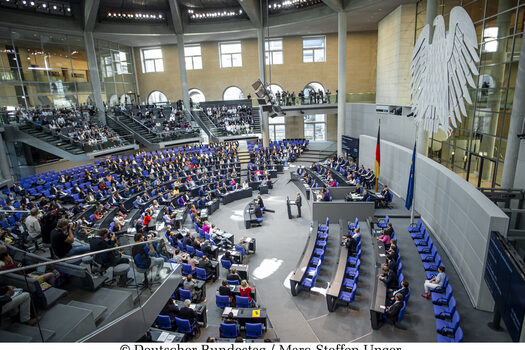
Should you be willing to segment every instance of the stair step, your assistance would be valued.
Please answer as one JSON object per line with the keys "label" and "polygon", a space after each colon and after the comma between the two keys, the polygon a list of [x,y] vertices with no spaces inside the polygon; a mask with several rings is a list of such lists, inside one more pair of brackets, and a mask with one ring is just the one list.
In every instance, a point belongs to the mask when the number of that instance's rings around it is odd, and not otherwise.
{"label": "stair step", "polygon": [[107,307],[107,309],[102,316],[102,324],[105,324],[121,316],[127,312],[130,311],[133,306],[133,299],[132,294],[128,291],[105,288],[101,288],[94,293],[91,293],[83,302]]}
{"label": "stair step", "polygon": [[85,309],[90,310],[93,312],[94,319],[96,324],[100,321],[103,314],[107,309],[107,307],[105,306],[97,305],[78,301],[72,300],[74,301],[70,301],[67,305],[70,305],[76,307]]}
{"label": "stair step", "polygon": [[63,304],[57,304],[46,312],[40,321],[40,327],[55,331],[55,335],[50,340],[54,342],[73,342],[90,333],[96,329],[95,323],[92,311],[85,309]]}
{"label": "stair step", "polygon": [[47,342],[51,337],[55,335],[55,331],[47,329],[41,327],[40,330],[35,326],[31,326],[24,324],[19,323],[11,324],[7,330],[14,333],[25,336],[31,337],[31,341],[40,342]]}

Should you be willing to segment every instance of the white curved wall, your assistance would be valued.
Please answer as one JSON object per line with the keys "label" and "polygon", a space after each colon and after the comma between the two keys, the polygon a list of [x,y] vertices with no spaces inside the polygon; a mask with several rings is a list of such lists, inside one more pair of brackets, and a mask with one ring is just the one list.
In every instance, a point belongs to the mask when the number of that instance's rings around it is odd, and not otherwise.
{"label": "white curved wall", "polygon": [[[461,278],[474,307],[484,310],[493,310],[493,301],[483,278],[488,244],[491,231],[498,231],[505,235],[508,224],[508,218],[502,211],[477,189],[453,172],[427,157],[418,155],[416,163],[415,208],[448,255]],[[405,199],[408,182],[412,153],[412,149],[384,140],[383,135],[392,133],[391,129],[382,128],[380,180],[388,185],[398,195]],[[375,160],[376,137],[360,135],[360,163],[373,169]],[[413,136],[404,132],[405,136],[413,146]],[[354,119],[349,122],[355,124]]]}

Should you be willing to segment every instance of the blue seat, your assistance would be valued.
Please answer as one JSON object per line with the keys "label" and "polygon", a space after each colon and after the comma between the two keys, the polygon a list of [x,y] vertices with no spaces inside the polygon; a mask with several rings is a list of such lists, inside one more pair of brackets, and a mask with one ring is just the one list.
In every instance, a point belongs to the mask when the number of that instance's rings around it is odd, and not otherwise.
{"label": "blue seat", "polygon": [[192,270],[192,266],[190,264],[182,263],[182,273],[185,275],[194,275],[195,273],[196,272]]}
{"label": "blue seat", "polygon": [[433,246],[430,253],[428,254],[420,254],[421,260],[424,262],[434,262],[437,254],[437,250],[435,246]]}
{"label": "blue seat", "polygon": [[426,245],[422,245],[416,246],[417,250],[418,250],[419,254],[430,254],[432,251],[433,246],[434,248],[433,242],[431,238],[428,238],[428,244]]}
{"label": "blue seat", "polygon": [[353,288],[351,292],[343,291],[340,292],[339,296],[339,300],[349,303],[353,302],[354,301],[357,289],[358,288]]}
{"label": "blue seat", "polygon": [[229,271],[232,265],[231,261],[222,259],[220,259],[222,267]]}
{"label": "blue seat", "polygon": [[[437,288],[430,288],[430,291],[434,293],[447,293],[449,288],[449,282],[448,275],[445,279],[444,284],[443,282],[443,287]],[[450,289],[451,291],[451,286]]]}
{"label": "blue seat", "polygon": [[425,270],[426,272],[427,270],[427,277],[429,276],[428,272],[431,272],[432,275],[436,275],[438,267],[442,264],[441,258],[439,254],[436,254],[435,259],[434,257],[434,262],[423,262],[423,266]]}
{"label": "blue seat", "polygon": [[423,239],[428,233],[426,231],[425,227],[422,227],[420,232],[411,232],[411,237],[414,239]]}
{"label": "blue seat", "polygon": [[324,232],[320,232],[317,234],[317,238],[320,239],[327,239],[328,235],[328,233]]}
{"label": "blue seat", "polygon": [[238,334],[237,329],[237,325],[235,324],[231,324],[221,323],[219,328],[220,333],[220,337],[225,338],[236,338]]}
{"label": "blue seat", "polygon": [[345,270],[345,275],[350,276],[355,276],[359,271],[360,266],[361,264],[360,259],[355,266],[356,267],[347,267]]}
{"label": "blue seat", "polygon": [[194,247],[190,245],[186,245],[186,252],[190,254],[195,252],[195,248]]}
{"label": "blue seat", "polygon": [[408,228],[408,230],[410,233],[415,232],[420,232],[422,224],[422,221],[420,220],[418,220],[416,224],[411,224]]}
{"label": "blue seat", "polygon": [[389,223],[389,217],[387,214],[384,220],[385,221],[381,221],[377,223],[377,226],[380,228],[386,228],[387,226],[388,221]]}
{"label": "blue seat", "polygon": [[459,327],[460,319],[459,312],[458,314],[457,309],[453,314],[452,319],[449,321],[441,319],[436,319],[436,331],[441,334],[447,336],[454,335],[458,327]]}
{"label": "blue seat", "polygon": [[328,232],[329,228],[329,219],[327,216],[326,220],[325,225],[319,225],[318,227],[318,231]]}
{"label": "blue seat", "polygon": [[200,250],[196,250],[195,252],[197,257],[202,258],[203,258],[204,255],[202,251]]}
{"label": "blue seat", "polygon": [[314,255],[316,256],[320,256],[324,255],[325,251],[324,249],[320,248],[316,248],[314,251]]}
{"label": "blue seat", "polygon": [[196,267],[195,272],[196,270],[196,277],[197,279],[205,281],[211,278],[211,276],[208,276],[205,269],[203,268]]}
{"label": "blue seat", "polygon": [[189,320],[183,319],[176,317],[175,320],[176,320],[177,330],[178,332],[186,334],[192,334],[197,324],[196,321],[194,324],[190,324]]}
{"label": "blue seat", "polygon": [[187,299],[190,299],[188,300],[192,301],[192,295],[190,290],[186,290],[181,288],[179,288],[179,300],[183,301]]}
{"label": "blue seat", "polygon": [[438,333],[437,336],[437,342],[441,342],[439,343],[446,342],[462,342],[464,336],[461,327],[458,326],[454,335],[454,337],[445,336]]}
{"label": "blue seat", "polygon": [[229,286],[230,285],[240,285],[240,283],[238,279],[234,279],[236,280],[227,280]]}
{"label": "blue seat", "polygon": [[235,297],[236,303],[236,307],[241,308],[250,308],[250,302],[248,297],[243,297],[236,295]]}
{"label": "blue seat", "polygon": [[92,214],[89,216],[89,220],[93,223],[95,223],[94,216],[94,214]]}
{"label": "blue seat", "polygon": [[216,295],[216,303],[217,307],[222,309],[230,306],[230,303],[229,296],[225,296],[217,294]]}
{"label": "blue seat", "polygon": [[441,305],[443,306],[448,305],[452,296],[452,289],[450,285],[447,285],[446,290],[445,288],[445,293],[432,293],[432,303],[436,305]]}
{"label": "blue seat", "polygon": [[354,224],[348,224],[348,229],[351,230],[355,230],[359,224],[359,221],[357,217],[356,216]]}
{"label": "blue seat", "polygon": [[407,306],[406,302],[403,302],[403,306],[400,311],[398,315],[397,322],[398,323],[400,323],[402,320],[404,316],[404,314],[406,310],[406,306]]}
{"label": "blue seat", "polygon": [[261,323],[246,323],[245,325],[246,333],[246,337],[249,338],[257,338],[262,337],[263,333],[263,324]]}
{"label": "blue seat", "polygon": [[327,241],[318,239],[316,242],[316,247],[319,247],[325,249],[326,245],[327,245]]}
{"label": "blue seat", "polygon": [[318,275],[316,275],[311,278],[303,278],[301,285],[308,288],[312,288],[315,284],[315,283],[317,276]]}
{"label": "blue seat", "polygon": [[420,239],[416,239],[414,240],[414,244],[417,246],[427,246],[430,238],[430,237],[428,234],[423,237],[425,238]]}
{"label": "blue seat", "polygon": [[360,259],[362,253],[360,249],[357,252],[357,256],[352,256],[348,257],[347,262],[348,263],[355,266]]}
{"label": "blue seat", "polygon": [[436,318],[443,319],[451,319],[453,314],[456,310],[456,301],[455,299],[452,295],[447,305],[433,305],[434,309],[434,314]]}
{"label": "blue seat", "polygon": [[172,326],[170,317],[165,315],[158,315],[156,320],[157,326],[158,328],[166,330],[172,330]]}

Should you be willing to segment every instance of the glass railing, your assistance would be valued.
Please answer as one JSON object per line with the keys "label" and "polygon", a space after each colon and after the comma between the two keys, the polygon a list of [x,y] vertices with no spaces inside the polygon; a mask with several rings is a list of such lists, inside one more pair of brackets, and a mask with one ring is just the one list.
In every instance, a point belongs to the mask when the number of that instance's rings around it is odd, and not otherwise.
{"label": "glass railing", "polygon": [[[44,254],[40,255],[26,252],[11,245],[6,245],[7,255],[3,260],[6,264],[0,272],[0,303],[2,311],[2,324],[0,324],[0,342],[49,342],[110,341],[116,338],[100,338],[100,334],[107,333],[109,328],[128,327],[130,332],[129,341],[137,341],[153,323],[163,304],[146,312],[140,312],[143,307],[151,302],[152,297],[166,283],[175,283],[172,279],[181,277],[179,265],[170,263],[163,238],[150,238],[145,242],[134,242],[132,234],[125,233],[119,236],[107,237],[106,241],[111,245],[120,242],[118,246],[89,253],[89,245],[74,242],[72,252],[88,252],[83,254],[53,260]],[[147,252],[143,260],[138,259],[138,265],[131,256],[142,251]],[[98,244],[100,248],[106,246],[100,238],[91,239],[91,244]],[[123,321],[133,313],[133,322]],[[175,289],[167,284],[163,288],[170,287],[170,291]]]}
{"label": "glass railing", "polygon": [[[291,97],[283,98],[281,97],[278,102],[278,105],[283,106],[315,105],[330,104],[338,104],[338,94],[331,94],[329,95],[323,95],[323,97],[316,96],[311,98],[307,96],[303,98],[296,97],[295,99]],[[347,93],[345,101],[348,103],[376,103],[376,92],[367,92],[365,93]],[[257,99],[252,99],[252,106],[259,106]]]}

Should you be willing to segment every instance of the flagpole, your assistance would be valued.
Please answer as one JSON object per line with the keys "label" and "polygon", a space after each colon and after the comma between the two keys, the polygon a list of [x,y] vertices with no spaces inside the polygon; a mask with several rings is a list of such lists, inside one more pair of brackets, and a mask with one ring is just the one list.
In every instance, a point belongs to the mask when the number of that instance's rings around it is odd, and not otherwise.
{"label": "flagpole", "polygon": [[[415,161],[417,158],[417,150],[415,150],[415,158],[414,162],[413,181],[412,199],[411,212],[411,216],[410,223],[413,224],[414,222],[415,200],[416,178],[415,173],[416,175],[416,168]],[[418,130],[420,126],[416,122],[415,142],[413,143],[417,144],[418,138]]]}

